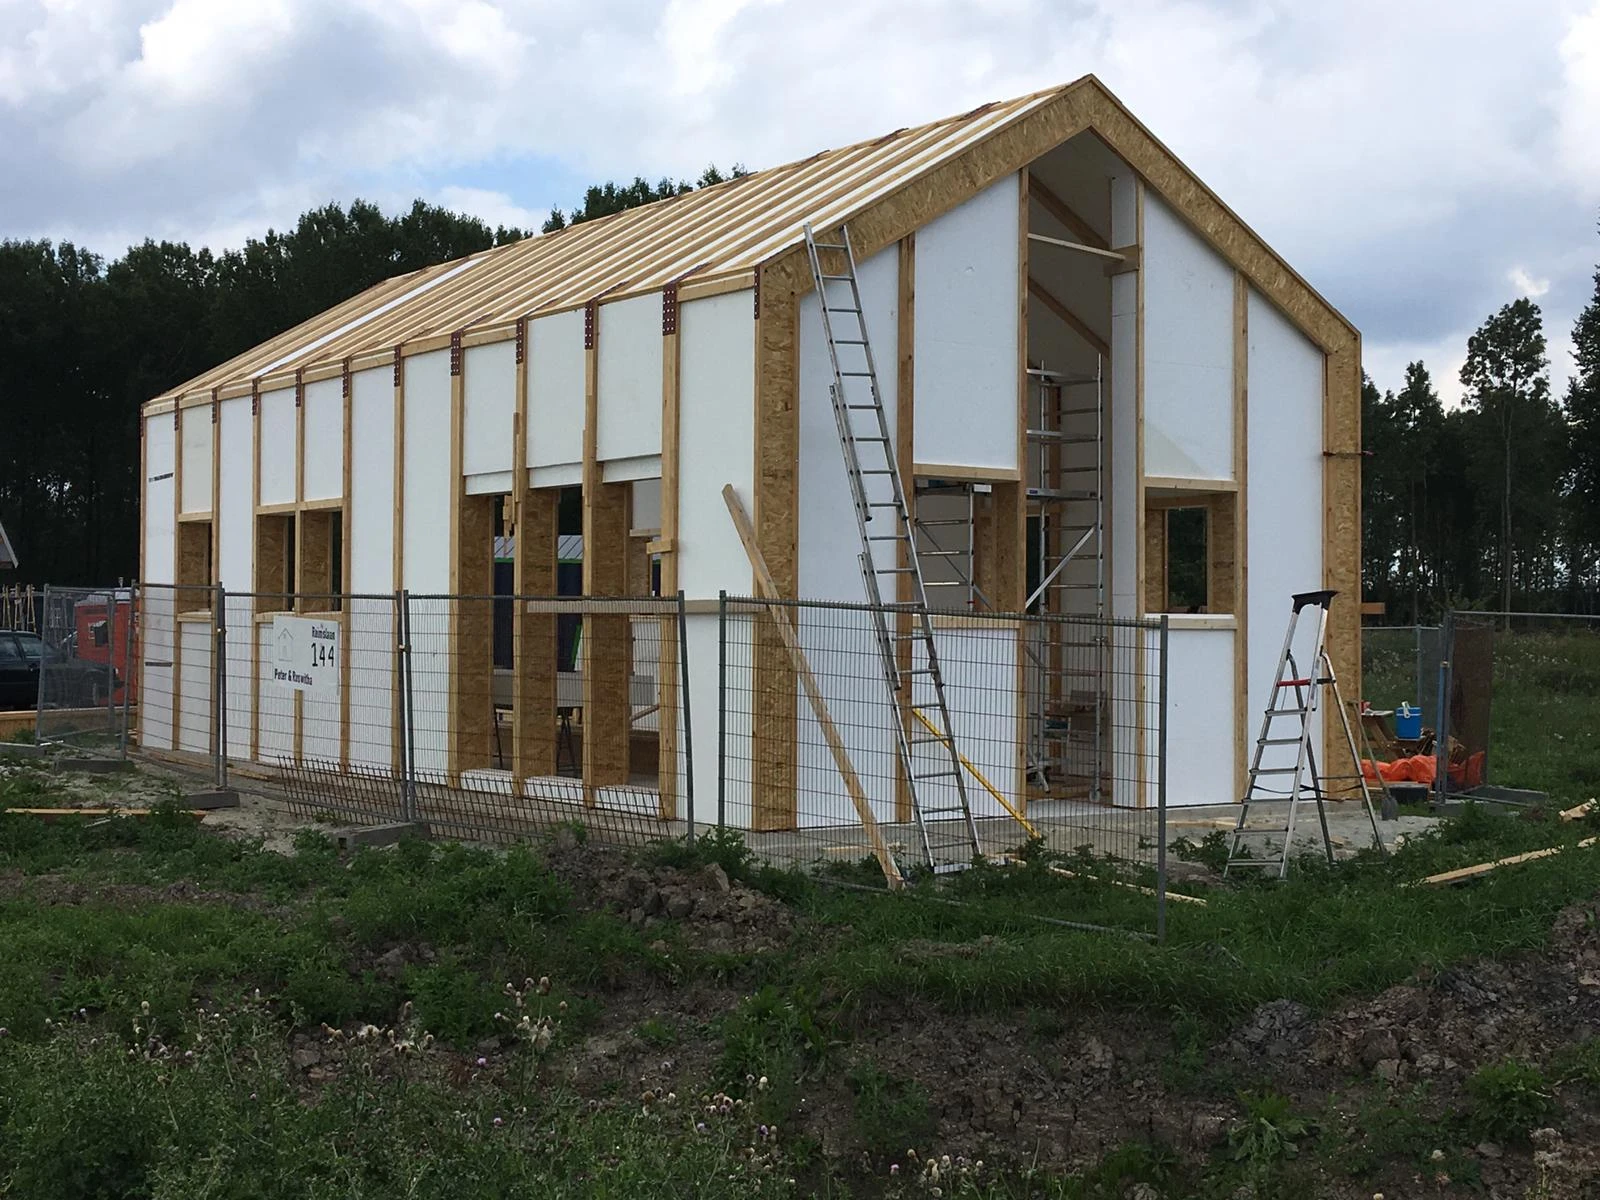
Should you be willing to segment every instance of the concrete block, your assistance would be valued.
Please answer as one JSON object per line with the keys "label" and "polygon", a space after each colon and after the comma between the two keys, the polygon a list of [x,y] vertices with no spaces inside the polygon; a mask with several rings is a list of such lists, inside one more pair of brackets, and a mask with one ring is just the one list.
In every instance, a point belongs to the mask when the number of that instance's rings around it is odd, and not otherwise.
{"label": "concrete block", "polygon": [[219,789],[184,794],[180,800],[181,807],[192,810],[203,811],[238,808],[240,804],[239,793],[232,789]]}
{"label": "concrete block", "polygon": [[373,826],[350,827],[334,830],[331,834],[339,851],[344,854],[360,847],[380,847],[394,844],[406,837],[429,837],[429,829],[425,822],[400,822]]}

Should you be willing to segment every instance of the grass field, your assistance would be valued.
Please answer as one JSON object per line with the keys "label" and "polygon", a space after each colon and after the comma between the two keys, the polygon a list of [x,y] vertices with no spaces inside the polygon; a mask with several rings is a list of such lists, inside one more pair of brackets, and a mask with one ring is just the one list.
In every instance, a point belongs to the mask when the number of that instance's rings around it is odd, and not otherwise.
{"label": "grass field", "polygon": [[[1174,907],[1167,944],[1078,933],[1036,922],[1035,915],[1092,913],[1109,921],[1136,896],[1032,867],[969,871],[938,893],[895,897],[844,890],[753,865],[734,839],[659,850],[652,869],[718,864],[796,930],[753,952],[705,943],[686,920],[639,927],[607,905],[580,902],[549,846],[500,853],[414,842],[341,860],[326,839],[306,834],[292,856],[218,838],[183,818],[54,825],[0,815],[0,1195],[64,1197],[715,1196],[813,1195],[1118,1196],[1143,1181],[1159,1196],[1273,1194],[1303,1170],[1331,1171],[1348,1149],[1350,1116],[1288,1109],[1270,1090],[1212,1100],[1237,1114],[1228,1137],[1183,1160],[1130,1121],[1126,1147],[1091,1165],[1039,1167],[1024,1144],[1008,1145],[980,1170],[957,1154],[941,1168],[934,1093],[963,1085],[867,1055],[886,1025],[911,1038],[930,1021],[968,1022],[1024,1047],[1016,1086],[1025,1088],[1032,1051],[1079,1019],[1138,1023],[1174,1100],[1218,1088],[1206,1047],[1266,1001],[1295,1000],[1321,1012],[1431,969],[1541,947],[1562,907],[1600,891],[1600,854],[1573,851],[1490,876],[1466,890],[1406,886],[1434,871],[1595,833],[1595,823],[1518,819],[1476,810],[1387,859],[1361,858],[1333,872],[1306,862],[1289,884],[1213,891],[1207,908]],[[589,1081],[591,1043],[620,1023],[678,1071],[677,1091]],[[48,778],[21,771],[0,781],[0,808],[38,804],[50,794]],[[663,996],[723,996],[689,1016],[662,1008]],[[1418,1149],[1401,1143],[1362,1169],[1373,1179]],[[1415,1137],[1436,1140],[1457,1126],[1433,1122]]]}

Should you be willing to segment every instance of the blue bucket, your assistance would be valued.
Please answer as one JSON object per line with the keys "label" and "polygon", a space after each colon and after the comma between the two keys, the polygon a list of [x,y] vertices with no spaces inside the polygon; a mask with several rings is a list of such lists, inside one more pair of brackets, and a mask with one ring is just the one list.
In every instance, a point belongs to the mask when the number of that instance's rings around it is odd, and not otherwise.
{"label": "blue bucket", "polygon": [[1420,708],[1412,706],[1408,702],[1401,704],[1395,713],[1395,735],[1398,739],[1411,740],[1420,739],[1422,731],[1422,713]]}

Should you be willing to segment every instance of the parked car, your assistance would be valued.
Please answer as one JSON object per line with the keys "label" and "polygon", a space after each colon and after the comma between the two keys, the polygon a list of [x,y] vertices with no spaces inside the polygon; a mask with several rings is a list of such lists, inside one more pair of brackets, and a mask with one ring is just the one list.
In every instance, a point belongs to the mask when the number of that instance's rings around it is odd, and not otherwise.
{"label": "parked car", "polygon": [[48,670],[46,701],[53,707],[98,707],[106,704],[122,685],[122,679],[113,671],[108,674],[107,665],[72,657],[69,650],[48,652],[38,633],[20,630],[0,630],[0,709],[24,709],[38,706],[41,669]]}

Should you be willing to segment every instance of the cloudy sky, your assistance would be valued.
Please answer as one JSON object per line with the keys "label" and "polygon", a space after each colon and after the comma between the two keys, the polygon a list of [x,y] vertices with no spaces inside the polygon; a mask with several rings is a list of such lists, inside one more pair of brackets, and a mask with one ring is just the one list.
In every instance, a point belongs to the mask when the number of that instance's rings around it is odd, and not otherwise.
{"label": "cloudy sky", "polygon": [[1468,333],[1498,306],[1527,293],[1544,306],[1557,385],[1569,374],[1571,321],[1591,293],[1600,240],[1600,0],[1212,0],[666,0],[0,0],[0,237],[71,239],[111,256],[147,236],[229,247],[316,204],[362,196],[396,209],[416,195],[499,222],[537,226],[552,204],[571,205],[590,181],[637,174],[695,176],[707,162],[768,165],[1094,72],[1364,332],[1368,368],[1382,387],[1398,386],[1405,361],[1422,356],[1451,396]]}

